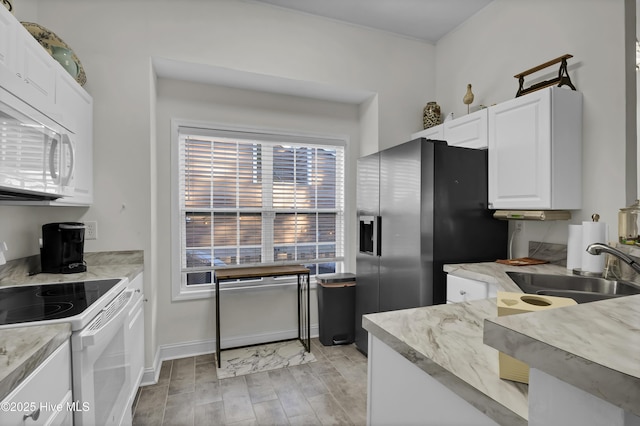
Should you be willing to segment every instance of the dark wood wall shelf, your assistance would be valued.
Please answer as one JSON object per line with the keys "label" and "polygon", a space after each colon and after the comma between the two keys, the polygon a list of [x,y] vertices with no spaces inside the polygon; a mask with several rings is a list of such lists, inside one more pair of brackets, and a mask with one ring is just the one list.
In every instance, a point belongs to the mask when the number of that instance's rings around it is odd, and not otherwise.
{"label": "dark wood wall shelf", "polygon": [[[517,97],[551,86],[556,85],[559,87],[565,85],[569,86],[572,90],[577,90],[570,80],[567,69],[567,59],[574,57],[568,53],[564,55],[517,74],[513,76],[519,80],[519,88],[516,94]],[[559,67],[558,77],[535,84],[527,88],[524,88],[524,77],[549,67],[560,62],[560,69]]]}

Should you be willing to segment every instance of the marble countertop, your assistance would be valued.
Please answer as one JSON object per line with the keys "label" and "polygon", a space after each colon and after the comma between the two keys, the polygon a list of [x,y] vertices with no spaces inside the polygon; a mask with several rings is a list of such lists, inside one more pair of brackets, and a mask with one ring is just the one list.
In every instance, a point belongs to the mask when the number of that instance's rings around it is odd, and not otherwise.
{"label": "marble countertop", "polygon": [[522,293],[522,291],[509,277],[506,273],[510,271],[542,274],[565,275],[572,275],[572,271],[563,266],[552,264],[545,264],[525,266],[516,266],[506,265],[494,262],[485,262],[481,263],[453,264],[444,265],[443,270],[448,273],[457,276],[481,281],[496,285],[499,291],[515,292]]}
{"label": "marble countertop", "polygon": [[[71,329],[68,323],[41,326],[36,325],[28,326],[22,326],[16,323],[16,328],[0,329],[0,400],[4,399],[8,394],[32,372],[71,335]],[[0,287],[8,286],[90,280],[125,277],[132,279],[143,271],[143,251],[121,251],[113,252],[85,253],[84,258],[87,264],[87,272],[75,274],[31,274],[38,266],[39,256],[8,261],[6,265],[0,266]]]}
{"label": "marble countertop", "polygon": [[[527,399],[528,386],[498,378],[498,349],[562,380],[640,416],[640,300],[639,295],[594,302],[558,309],[497,318],[496,299],[490,299],[366,315],[362,323],[368,331],[500,424],[526,424],[528,416]],[[573,275],[563,266],[548,264],[525,266],[512,266],[489,262],[468,264],[452,264],[444,266],[445,272],[462,277],[487,282],[496,286],[499,291],[522,292],[505,272],[514,271],[548,274]]]}
{"label": "marble countertop", "polygon": [[363,319],[363,327],[397,352],[457,394],[479,410],[500,424],[517,425],[526,425],[528,417],[528,387],[522,384],[499,379],[498,370],[498,351],[483,344],[483,320],[497,315],[496,299],[485,299],[475,301],[410,309],[365,315]]}
{"label": "marble countertop", "polygon": [[529,365],[630,412],[640,416],[640,294],[577,305],[558,309],[487,319],[484,325],[484,343],[525,362]]}
{"label": "marble countertop", "polygon": [[71,329],[68,323],[54,325],[22,327],[0,330],[0,368],[0,400],[2,400],[19,384],[27,377],[50,355],[63,343],[68,340],[71,334]]}
{"label": "marble countertop", "polygon": [[[503,317],[486,319],[484,327],[485,343],[526,363],[628,411],[640,416],[640,295],[593,302],[559,309]],[[506,274],[507,270],[549,274],[573,275],[565,267],[548,264],[522,267],[501,265],[494,262],[472,264],[445,265],[444,270],[452,274],[495,284],[499,290],[521,292]],[[631,247],[631,254],[638,255],[637,249]]]}
{"label": "marble countertop", "polygon": [[91,253],[85,253],[84,257],[87,267],[87,271],[82,273],[68,274],[34,273],[39,270],[39,255],[10,261],[0,268],[0,286],[7,286],[78,281],[125,277],[131,279],[143,271],[143,251],[137,250],[135,251],[101,252]]}

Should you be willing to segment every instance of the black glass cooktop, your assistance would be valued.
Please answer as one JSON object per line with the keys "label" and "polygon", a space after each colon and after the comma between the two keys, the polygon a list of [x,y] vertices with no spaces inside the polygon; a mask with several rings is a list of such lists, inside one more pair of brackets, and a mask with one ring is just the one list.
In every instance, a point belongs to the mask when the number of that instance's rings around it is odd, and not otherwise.
{"label": "black glass cooktop", "polygon": [[93,303],[104,295],[120,281],[119,279],[102,280],[35,285],[28,285],[12,287],[0,288],[0,325],[16,324],[20,323],[67,318],[80,314]]}

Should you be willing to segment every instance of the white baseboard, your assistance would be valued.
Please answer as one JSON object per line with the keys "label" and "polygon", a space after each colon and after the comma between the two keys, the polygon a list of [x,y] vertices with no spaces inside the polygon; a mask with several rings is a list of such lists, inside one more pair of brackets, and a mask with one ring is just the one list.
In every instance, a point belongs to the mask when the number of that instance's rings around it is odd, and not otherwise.
{"label": "white baseboard", "polygon": [[[152,367],[146,368],[142,377],[141,386],[145,386],[154,384],[158,382],[162,361],[201,355],[215,353],[216,345],[215,339],[209,339],[207,340],[195,341],[164,345],[160,345],[156,350]],[[222,344],[222,350],[226,347],[231,348],[297,338],[298,330],[286,330],[253,335],[237,336],[223,339]],[[316,324],[310,326],[310,337],[319,337],[319,326]]]}

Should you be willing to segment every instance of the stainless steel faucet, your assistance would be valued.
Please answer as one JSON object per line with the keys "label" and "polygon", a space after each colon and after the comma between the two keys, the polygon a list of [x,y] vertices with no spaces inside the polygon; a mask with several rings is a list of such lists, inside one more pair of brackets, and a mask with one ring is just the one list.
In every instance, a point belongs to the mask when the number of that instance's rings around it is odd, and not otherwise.
{"label": "stainless steel faucet", "polygon": [[589,253],[593,255],[598,255],[604,252],[609,254],[621,260],[631,267],[634,271],[640,274],[640,259],[634,257],[626,254],[621,251],[607,245],[603,243],[593,243],[588,246],[586,250]]}

